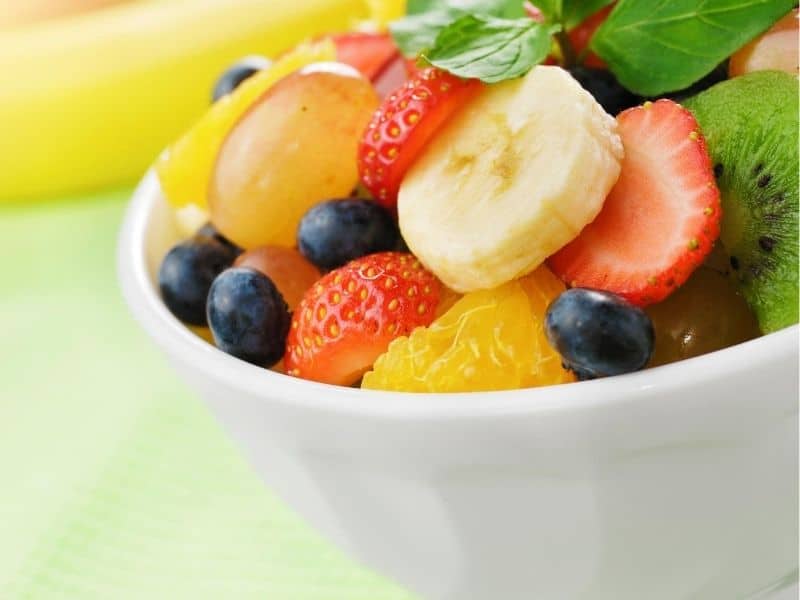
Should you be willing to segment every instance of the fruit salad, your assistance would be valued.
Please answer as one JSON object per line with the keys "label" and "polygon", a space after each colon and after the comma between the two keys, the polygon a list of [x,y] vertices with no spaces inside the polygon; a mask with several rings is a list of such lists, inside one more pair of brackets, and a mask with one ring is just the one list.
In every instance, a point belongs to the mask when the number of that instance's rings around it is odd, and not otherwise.
{"label": "fruit salad", "polygon": [[408,392],[461,392],[529,388],[625,374],[712,352],[796,324],[798,319],[798,14],[793,2],[778,1],[720,9],[716,0],[688,15],[675,2],[656,7],[641,0],[544,3],[489,0],[481,2],[409,2],[407,15],[389,24],[388,31],[337,34],[306,41],[277,57],[247,56],[218,77],[207,114],[161,155],[155,169],[184,239],[165,254],[158,282],[166,308],[199,335],[234,357],[285,375],[329,384]]}

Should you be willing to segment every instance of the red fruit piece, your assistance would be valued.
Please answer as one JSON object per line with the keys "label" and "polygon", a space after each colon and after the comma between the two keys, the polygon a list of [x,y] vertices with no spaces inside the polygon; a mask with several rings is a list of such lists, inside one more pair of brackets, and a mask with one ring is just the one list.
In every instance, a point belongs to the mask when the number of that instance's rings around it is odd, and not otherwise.
{"label": "red fruit piece", "polygon": [[[592,15],[576,27],[569,31],[568,36],[575,52],[579,56],[587,49],[594,34],[603,23],[614,8],[614,3]],[[592,52],[588,52],[583,64],[590,67],[601,68],[606,68],[606,63],[598,56]]]}
{"label": "red fruit piece", "polygon": [[664,99],[623,111],[617,119],[625,151],[620,177],[608,196],[598,217],[583,230],[580,235],[548,260],[550,268],[569,285],[607,290],[618,293],[634,303],[643,306],[662,300],[683,283],[708,254],[718,236],[721,213],[720,199],[705,141],[692,114],[671,100]]}
{"label": "red fruit piece", "polygon": [[390,93],[402,85],[409,77],[411,73],[407,60],[400,53],[394,42],[389,34],[349,33],[331,37],[336,47],[337,60],[353,66],[372,82],[380,98],[384,98]]}
{"label": "red fruit piece", "polygon": [[383,99],[393,92],[409,79],[412,73],[409,69],[408,62],[403,56],[398,53],[372,81],[374,87],[380,98]]}
{"label": "red fruit piece", "polygon": [[358,165],[361,181],[382,205],[392,210],[396,207],[397,194],[403,177],[423,148],[445,121],[479,91],[483,85],[477,80],[466,80],[434,68],[425,68],[386,98],[373,117],[364,133],[358,152]]}
{"label": "red fruit piece", "polygon": [[417,76],[426,67],[421,66],[425,61],[419,62],[417,58],[403,58],[404,61],[407,79]]}
{"label": "red fruit piece", "polygon": [[329,273],[308,291],[293,315],[284,358],[287,374],[330,384],[349,385],[357,381],[387,349],[391,341],[398,337],[408,335],[417,327],[428,325],[434,320],[441,293],[441,283],[409,253],[384,252],[363,257]]}
{"label": "red fruit piece", "polygon": [[389,34],[380,34],[360,33],[356,32],[333,36],[332,40],[336,48],[337,61],[345,63],[357,69],[367,78],[374,82],[385,69],[400,55],[397,48]]}

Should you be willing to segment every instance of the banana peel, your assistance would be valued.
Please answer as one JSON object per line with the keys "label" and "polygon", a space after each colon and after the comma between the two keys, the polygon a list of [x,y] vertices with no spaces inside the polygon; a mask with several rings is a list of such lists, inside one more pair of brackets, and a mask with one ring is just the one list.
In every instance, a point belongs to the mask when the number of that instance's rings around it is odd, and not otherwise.
{"label": "banana peel", "polygon": [[0,38],[0,73],[4,74],[0,94],[0,201],[69,194],[136,180],[168,143],[176,138],[207,110],[212,85],[222,70],[243,55],[256,54],[274,57],[299,41],[333,31],[346,31],[358,22],[377,16],[387,21],[402,12],[402,2],[374,0],[177,0],[135,2],[5,32]]}

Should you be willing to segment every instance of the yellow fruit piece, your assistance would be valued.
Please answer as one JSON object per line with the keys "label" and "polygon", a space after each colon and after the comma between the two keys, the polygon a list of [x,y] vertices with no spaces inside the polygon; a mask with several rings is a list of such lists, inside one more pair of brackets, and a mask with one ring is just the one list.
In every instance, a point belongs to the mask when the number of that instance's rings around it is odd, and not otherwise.
{"label": "yellow fruit piece", "polygon": [[318,42],[301,44],[292,51],[276,61],[271,67],[247,79],[232,93],[213,104],[199,122],[163,153],[156,164],[156,168],[164,194],[173,205],[180,206],[193,203],[206,208],[209,181],[214,163],[220,148],[227,135],[244,113],[275,83],[287,75],[311,63],[335,60],[336,52],[333,42],[328,38]]}
{"label": "yellow fruit piece", "polygon": [[377,360],[372,371],[363,376],[362,388],[412,392],[459,392],[515,389],[557,384],[573,381],[574,377],[562,368],[560,356],[547,343],[543,329],[544,314],[548,304],[565,289],[563,283],[543,266],[524,278],[507,283],[495,289],[468,293],[428,328],[417,328],[410,336],[394,340],[386,353]]}

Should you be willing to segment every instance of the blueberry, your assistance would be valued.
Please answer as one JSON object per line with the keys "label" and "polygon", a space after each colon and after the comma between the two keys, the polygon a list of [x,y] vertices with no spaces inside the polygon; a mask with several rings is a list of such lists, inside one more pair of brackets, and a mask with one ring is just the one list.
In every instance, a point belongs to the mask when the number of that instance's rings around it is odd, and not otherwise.
{"label": "blueberry", "polygon": [[258,72],[266,68],[271,64],[269,60],[260,56],[250,56],[242,59],[231,66],[222,74],[215,84],[212,95],[213,103],[232,92],[244,81]]}
{"label": "blueberry", "polygon": [[396,224],[391,214],[374,201],[361,199],[327,200],[311,208],[303,217],[298,228],[297,240],[300,252],[311,262],[324,271],[344,265],[354,259],[373,253],[395,249],[399,243],[400,235]]}
{"label": "blueberry", "polygon": [[221,273],[214,281],[208,296],[207,309],[208,321],[217,347],[233,356],[260,366],[272,366],[283,357],[291,317],[286,302],[273,282],[266,276],[258,271],[248,268],[230,268]]}
{"label": "blueberry", "polygon": [[197,237],[176,245],[167,254],[161,264],[159,271],[159,285],[162,297],[167,307],[177,318],[186,323],[196,325],[206,325],[206,301],[209,290],[215,277],[232,264],[236,257],[236,252],[231,248],[213,239]]}
{"label": "blueberry", "polygon": [[621,111],[627,108],[638,105],[642,102],[642,98],[629,91],[620,84],[612,73],[608,70],[577,66],[568,70],[571,74],[597,101],[609,115],[615,116]]}
{"label": "blueberry", "polygon": [[207,223],[196,232],[194,238],[197,239],[212,239],[229,247],[235,252],[237,256],[244,251],[225,237],[210,223]]}
{"label": "blueberry", "polygon": [[645,367],[654,349],[654,329],[651,321],[644,311],[613,293],[580,288],[574,288],[564,292],[547,308],[545,319],[545,331],[549,342],[561,355],[565,368],[572,370],[581,380],[621,374],[639,370]]}

